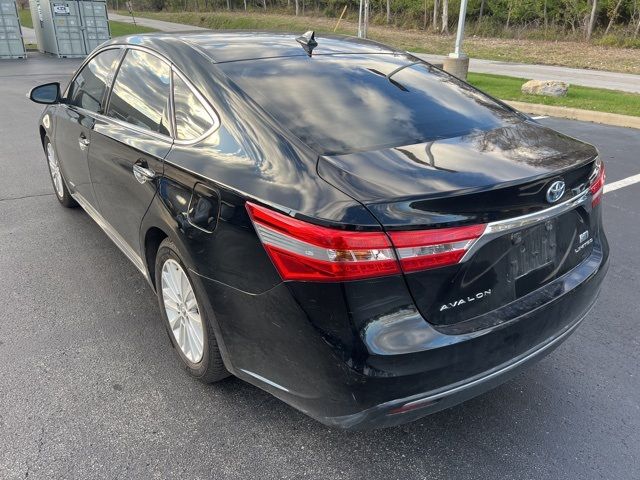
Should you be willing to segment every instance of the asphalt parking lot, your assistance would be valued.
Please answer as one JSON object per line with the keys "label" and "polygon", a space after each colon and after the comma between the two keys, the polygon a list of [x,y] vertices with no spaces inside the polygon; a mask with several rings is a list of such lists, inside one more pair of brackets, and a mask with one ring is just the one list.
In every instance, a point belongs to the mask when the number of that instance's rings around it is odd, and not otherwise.
{"label": "asphalt parking lot", "polygon": [[[640,479],[640,256],[640,183],[606,193],[604,204],[605,223],[611,246],[611,266],[596,307],[576,333],[551,355],[509,383],[464,404],[409,425],[380,431],[347,433],[326,428],[256,388],[233,378],[209,387],[192,380],[180,367],[162,327],[155,297],[137,270],[83,211],[63,209],[54,197],[36,127],[40,107],[26,100],[25,91],[38,84],[67,78],[79,62],[34,56],[25,61],[1,61],[0,74],[0,478],[179,478],[468,479]],[[596,144],[607,164],[608,184],[640,173],[640,131],[547,118],[543,123]]]}

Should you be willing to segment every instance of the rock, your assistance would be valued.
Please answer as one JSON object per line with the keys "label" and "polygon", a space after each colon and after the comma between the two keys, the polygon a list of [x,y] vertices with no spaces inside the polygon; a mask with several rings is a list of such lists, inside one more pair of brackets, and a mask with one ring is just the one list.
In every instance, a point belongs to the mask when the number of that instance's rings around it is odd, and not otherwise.
{"label": "rock", "polygon": [[566,96],[570,84],[560,81],[554,81],[530,80],[524,84],[521,88],[522,93],[526,94],[557,97]]}

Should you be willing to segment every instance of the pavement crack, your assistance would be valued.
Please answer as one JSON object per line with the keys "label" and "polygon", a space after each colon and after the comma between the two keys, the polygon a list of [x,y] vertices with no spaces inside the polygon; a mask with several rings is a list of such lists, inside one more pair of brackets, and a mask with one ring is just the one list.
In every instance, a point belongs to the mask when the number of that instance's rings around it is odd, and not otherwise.
{"label": "pavement crack", "polygon": [[[35,464],[37,463],[41,456],[42,451],[44,442],[45,429],[44,424],[41,428],[39,437],[38,442],[38,446],[35,459],[32,463]],[[28,463],[27,466],[25,473],[24,478],[28,478],[31,470],[31,463]]]}
{"label": "pavement crack", "polygon": [[54,193],[41,193],[43,194],[24,195],[26,196],[12,197],[0,198],[0,202],[6,201],[19,200],[23,199],[41,197],[54,195]]}

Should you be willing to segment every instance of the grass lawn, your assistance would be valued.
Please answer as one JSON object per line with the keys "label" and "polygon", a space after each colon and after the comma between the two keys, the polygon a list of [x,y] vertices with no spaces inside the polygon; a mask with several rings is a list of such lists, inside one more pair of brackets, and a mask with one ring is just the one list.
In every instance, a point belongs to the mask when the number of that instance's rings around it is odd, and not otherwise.
{"label": "grass lawn", "polygon": [[[123,22],[109,21],[112,37],[114,37],[138,33],[146,33],[155,31],[154,29],[142,26],[135,26],[131,24]],[[19,9],[20,22],[23,27],[33,28],[33,22],[31,17],[31,13],[29,9]]]}
{"label": "grass lawn", "polygon": [[109,21],[112,37],[115,37],[139,33],[146,33],[156,31],[156,30],[151,28],[138,25],[134,26],[133,24],[123,22]]}
{"label": "grass lawn", "polygon": [[640,94],[625,93],[611,90],[591,88],[579,86],[570,86],[567,97],[547,97],[521,94],[521,87],[528,79],[523,79],[489,74],[469,73],[468,82],[480,89],[500,99],[549,105],[569,107],[583,109],[636,116],[640,116]]}
{"label": "grass lawn", "polygon": [[31,16],[31,13],[29,9],[18,9],[19,16],[21,25],[25,27],[32,28],[33,28],[33,24]]}

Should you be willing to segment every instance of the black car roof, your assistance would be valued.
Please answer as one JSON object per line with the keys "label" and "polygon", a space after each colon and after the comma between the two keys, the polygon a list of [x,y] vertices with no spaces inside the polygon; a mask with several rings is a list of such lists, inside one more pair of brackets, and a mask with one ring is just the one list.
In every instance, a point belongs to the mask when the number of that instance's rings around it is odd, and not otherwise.
{"label": "black car roof", "polygon": [[[194,31],[170,33],[155,33],[129,36],[113,39],[110,43],[140,44],[152,47],[156,47],[162,50],[170,45],[175,48],[178,42],[198,50],[217,63],[266,58],[299,56],[308,55],[303,48],[295,39],[303,34],[265,32],[230,30],[218,30],[216,31]],[[347,36],[335,35],[316,35],[318,46],[313,49],[313,55],[342,54],[357,54],[394,53],[395,51],[387,46],[376,42]]]}

